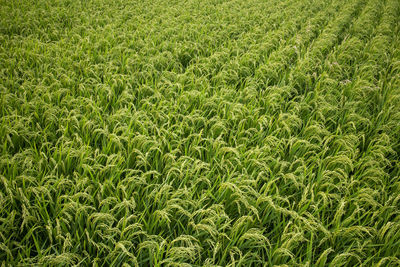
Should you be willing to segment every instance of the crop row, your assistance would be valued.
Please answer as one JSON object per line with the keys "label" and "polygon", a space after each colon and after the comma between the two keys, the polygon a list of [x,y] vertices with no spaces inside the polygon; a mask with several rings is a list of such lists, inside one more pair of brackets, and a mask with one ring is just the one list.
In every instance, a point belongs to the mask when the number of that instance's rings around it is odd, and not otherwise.
{"label": "crop row", "polygon": [[120,265],[161,266],[167,265],[224,266],[314,265],[318,266],[399,265],[400,217],[399,213],[400,171],[400,91],[400,2],[396,0],[307,0],[263,1],[257,0],[157,1],[47,1],[41,0],[24,2],[6,1],[0,9],[0,150],[0,261],[7,265]]}

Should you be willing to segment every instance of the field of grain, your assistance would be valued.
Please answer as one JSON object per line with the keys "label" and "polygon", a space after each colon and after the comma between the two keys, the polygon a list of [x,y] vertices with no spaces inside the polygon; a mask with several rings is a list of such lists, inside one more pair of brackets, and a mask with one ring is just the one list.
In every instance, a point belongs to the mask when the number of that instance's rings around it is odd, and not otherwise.
{"label": "field of grain", "polygon": [[400,0],[87,0],[7,0],[0,0],[0,263],[4,266],[218,266],[400,266]]}

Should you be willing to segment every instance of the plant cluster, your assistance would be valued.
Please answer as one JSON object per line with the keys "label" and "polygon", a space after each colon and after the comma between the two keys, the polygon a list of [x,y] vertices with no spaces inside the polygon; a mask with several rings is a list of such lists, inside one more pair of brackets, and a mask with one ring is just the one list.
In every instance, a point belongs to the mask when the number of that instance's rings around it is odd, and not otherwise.
{"label": "plant cluster", "polygon": [[369,266],[400,266],[400,1],[396,0],[166,0],[98,0],[10,1],[0,0],[0,262],[6,266],[62,266],[66,265],[121,266]]}

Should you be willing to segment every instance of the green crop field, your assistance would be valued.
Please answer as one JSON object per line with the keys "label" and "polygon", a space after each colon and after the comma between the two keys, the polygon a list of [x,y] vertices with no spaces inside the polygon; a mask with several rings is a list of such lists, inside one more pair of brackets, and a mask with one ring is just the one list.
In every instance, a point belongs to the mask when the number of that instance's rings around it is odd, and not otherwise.
{"label": "green crop field", "polygon": [[400,266],[400,0],[37,0],[0,0],[0,266],[379,266]]}

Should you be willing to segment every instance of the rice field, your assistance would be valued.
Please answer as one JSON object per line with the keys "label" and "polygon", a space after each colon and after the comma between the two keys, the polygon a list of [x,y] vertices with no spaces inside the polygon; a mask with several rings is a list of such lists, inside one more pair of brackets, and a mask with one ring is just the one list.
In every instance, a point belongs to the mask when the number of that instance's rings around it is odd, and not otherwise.
{"label": "rice field", "polygon": [[112,0],[25,0],[0,0],[0,266],[346,266],[400,266],[400,0]]}

